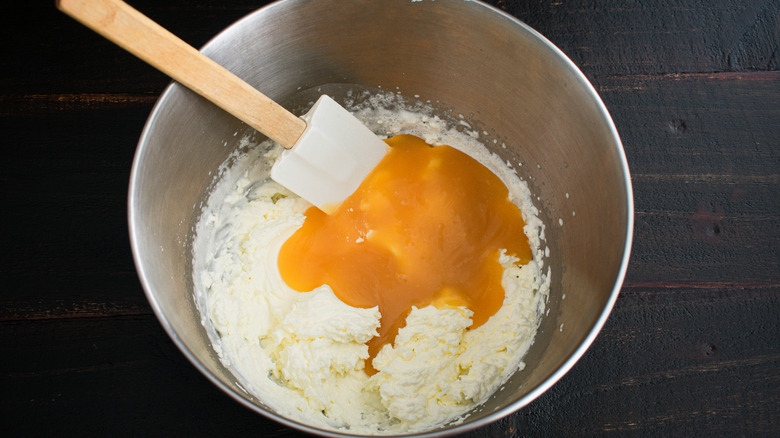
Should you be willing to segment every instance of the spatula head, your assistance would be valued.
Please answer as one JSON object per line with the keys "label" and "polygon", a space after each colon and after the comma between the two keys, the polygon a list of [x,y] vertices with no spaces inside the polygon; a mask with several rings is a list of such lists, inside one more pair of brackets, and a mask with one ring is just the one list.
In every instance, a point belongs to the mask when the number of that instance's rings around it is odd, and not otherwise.
{"label": "spatula head", "polygon": [[302,117],[307,123],[307,128],[291,149],[282,151],[271,170],[271,178],[327,213],[331,213],[345,199],[355,191],[367,175],[385,155],[388,146],[348,111],[326,95],[322,95],[310,110]]}

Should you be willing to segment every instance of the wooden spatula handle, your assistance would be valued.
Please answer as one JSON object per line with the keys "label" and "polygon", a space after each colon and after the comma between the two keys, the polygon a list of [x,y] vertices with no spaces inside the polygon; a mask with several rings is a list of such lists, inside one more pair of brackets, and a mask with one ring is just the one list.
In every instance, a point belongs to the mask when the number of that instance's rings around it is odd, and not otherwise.
{"label": "wooden spatula handle", "polygon": [[120,0],[57,0],[56,5],[60,10],[184,85],[287,148],[291,148],[306,128],[306,123],[263,94],[150,19]]}

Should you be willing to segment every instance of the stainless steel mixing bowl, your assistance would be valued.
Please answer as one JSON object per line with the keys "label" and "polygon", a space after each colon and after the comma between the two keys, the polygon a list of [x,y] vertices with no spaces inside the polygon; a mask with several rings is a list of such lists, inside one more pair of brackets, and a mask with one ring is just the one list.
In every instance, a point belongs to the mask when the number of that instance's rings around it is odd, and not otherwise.
{"label": "stainless steel mixing bowl", "polygon": [[[487,144],[506,161],[513,163],[539,200],[538,205],[545,224],[552,280],[548,309],[535,342],[524,361],[528,364],[461,424],[430,431],[432,435],[448,435],[487,424],[524,407],[561,378],[583,354],[599,332],[615,303],[627,266],[633,227],[632,193],[626,160],[617,132],[602,102],[580,71],[557,48],[528,26],[501,11],[472,1],[288,0],[269,5],[234,24],[203,48],[205,53],[274,99],[290,103],[303,90],[326,84],[354,84],[398,92],[430,101],[448,115],[461,116],[496,140]],[[129,224],[132,247],[141,282],[161,324],[188,359],[217,386],[245,406],[279,422],[312,433],[339,435],[313,428],[277,414],[239,387],[233,375],[221,364],[211,345],[192,297],[191,244],[193,226],[216,169],[238,145],[234,133],[248,128],[178,84],[172,84],[162,95],[149,118],[138,145],[129,188]]]}

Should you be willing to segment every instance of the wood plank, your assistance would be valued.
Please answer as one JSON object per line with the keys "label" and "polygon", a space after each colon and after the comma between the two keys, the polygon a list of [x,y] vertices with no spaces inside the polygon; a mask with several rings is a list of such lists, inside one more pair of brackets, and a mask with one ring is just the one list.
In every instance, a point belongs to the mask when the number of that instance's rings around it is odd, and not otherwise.
{"label": "wood plank", "polygon": [[778,407],[780,403],[780,332],[777,322],[780,287],[744,290],[724,289],[624,289],[611,316],[600,335],[582,359],[558,384],[520,413],[519,429],[533,436],[577,436],[606,434],[657,436],[722,436],[732,430],[748,436],[772,436],[778,429]]}
{"label": "wood plank", "polygon": [[621,136],[632,173],[638,175],[683,175],[694,174],[732,176],[770,176],[779,174],[780,154],[777,147],[780,142],[780,106],[774,105],[780,98],[780,72],[754,72],[738,74],[643,75],[619,77],[598,77],[591,80],[609,111]]}
{"label": "wood plank", "polygon": [[241,406],[215,387],[192,366],[169,340],[152,315],[134,317],[61,319],[56,320],[3,323],[0,335],[4,344],[10,347],[0,366],[0,382],[4,395],[0,402],[7,436],[72,435],[74,431],[83,436],[236,436],[249,433],[273,436],[292,436],[285,428]]}
{"label": "wood plank", "polygon": [[[723,431],[738,430],[749,436],[768,435],[777,430],[780,395],[780,329],[778,323],[780,288],[699,290],[644,288],[624,290],[607,324],[588,352],[560,382],[523,410],[506,419],[463,436],[579,436],[613,432],[659,436],[721,435]],[[12,436],[66,433],[75,430],[86,435],[101,435],[120,431],[128,435],[198,435],[239,436],[249,433],[276,436],[295,436],[299,434],[249,411],[220,392],[188,363],[150,315],[127,317],[85,318],[0,323],[0,341],[7,347],[0,368],[0,383],[5,391],[1,407],[6,419],[6,433]]]}
{"label": "wood plank", "polygon": [[[170,79],[57,10],[53,1],[43,6],[36,2],[22,2],[6,10],[4,25],[0,30],[2,41],[19,41],[19,35],[24,35],[24,44],[7,44],[4,48],[5,56],[0,59],[0,69],[3,73],[3,81],[0,85],[0,94],[33,93],[52,93],[151,92],[158,94],[169,83]],[[153,1],[142,0],[127,2],[196,47],[200,47],[233,22],[271,1],[237,1],[223,2],[203,0],[194,2],[178,0]]]}
{"label": "wood plank", "polygon": [[[3,186],[2,200],[12,214],[3,215],[4,229],[8,231],[3,240],[5,250],[0,257],[0,273],[13,287],[7,288],[0,299],[0,319],[7,320],[121,313],[135,314],[149,311],[137,277],[130,250],[127,223],[127,193],[130,169],[136,144],[151,106],[150,101],[133,99],[114,102],[109,100],[97,105],[93,101],[80,98],[55,105],[35,99],[22,114],[0,117],[0,128],[6,135],[5,158],[0,165],[0,182]],[[0,98],[0,106],[9,102]]]}
{"label": "wood plank", "polygon": [[726,1],[678,0],[646,3],[629,0],[601,1],[578,0],[572,1],[518,1],[501,0],[491,2],[527,23],[548,38],[573,60],[588,76],[646,74],[728,72],[740,71],[778,70],[778,60],[780,3],[770,0]]}
{"label": "wood plank", "polygon": [[780,109],[776,104],[780,99],[780,72],[758,73],[613,77],[597,78],[594,84],[611,114],[623,142],[630,168],[635,197],[636,217],[634,245],[626,283],[681,282],[723,282],[776,285],[780,283],[780,249],[775,243],[780,231]]}
{"label": "wood plank", "polygon": [[[493,4],[526,22],[554,42],[589,76],[613,75],[778,70],[778,60],[780,4],[771,0],[730,1],[674,0],[644,4],[629,0],[599,1],[547,1],[493,0]],[[0,65],[4,77],[0,87],[0,94],[33,93],[160,92],[168,82],[167,78],[59,12],[53,7],[44,7],[34,2],[24,2],[7,9],[0,35],[4,41],[17,41],[20,35],[25,35],[25,44],[7,44]],[[138,0],[129,3],[198,48],[233,22],[269,2],[261,1],[166,0],[160,1]]]}

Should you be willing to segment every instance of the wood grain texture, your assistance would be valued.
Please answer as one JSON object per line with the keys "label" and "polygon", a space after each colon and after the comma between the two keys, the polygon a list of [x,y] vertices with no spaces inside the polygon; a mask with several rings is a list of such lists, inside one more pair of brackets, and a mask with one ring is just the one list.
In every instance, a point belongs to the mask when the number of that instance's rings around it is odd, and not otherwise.
{"label": "wood grain texture", "polygon": [[[464,437],[572,436],[777,436],[780,416],[780,249],[780,74],[778,64],[780,1],[624,0],[498,0],[490,3],[530,24],[561,48],[587,75],[610,111],[623,141],[632,176],[636,206],[635,238],[627,278],[611,317],[588,352],[561,381],[521,411]],[[153,316],[136,276],[129,247],[126,220],[126,194],[131,162],[143,124],[168,79],[54,9],[29,1],[7,8],[0,34],[7,43],[0,64],[0,113],[4,158],[0,166],[4,230],[0,272],[6,286],[0,296],[0,338],[5,348],[0,365],[0,410],[6,436],[70,435],[103,436],[301,436],[296,432],[245,409],[213,386],[174,346]],[[198,48],[223,28],[267,2],[195,0],[134,0],[129,3]]]}
{"label": "wood grain texture", "polygon": [[643,288],[624,290],[607,324],[582,361],[553,388],[520,413],[522,429],[529,431],[529,436],[583,436],[609,434],[655,436],[726,436],[728,430],[749,436],[772,436],[779,426],[776,408],[780,399],[780,382],[776,374],[780,361],[780,333],[777,322],[778,287],[742,289],[663,289]]}
{"label": "wood grain texture", "polygon": [[646,2],[632,0],[508,1],[489,2],[529,24],[561,48],[587,75],[606,75],[729,72],[778,70],[780,39],[780,4],[772,0],[736,0],[718,1],[696,0],[682,1],[670,0]]}
{"label": "wood grain texture", "polygon": [[58,0],[56,4],[58,9],[172,78],[285,147],[289,149],[293,147],[307,126],[305,122],[178,37],[121,0]]}
{"label": "wood grain texture", "polygon": [[[6,10],[4,26],[0,27],[0,37],[4,40],[24,43],[5,45],[5,55],[0,60],[0,69],[5,79],[0,85],[0,95],[26,93],[138,93],[151,92],[158,94],[171,81],[167,77],[57,10],[52,2],[21,2]],[[226,27],[269,1],[190,2],[177,0],[160,2],[144,0],[128,3],[195,47],[200,47]],[[33,17],[35,25],[30,30]]]}
{"label": "wood grain texture", "polygon": [[780,253],[776,240],[766,237],[780,235],[780,111],[775,102],[780,101],[780,72],[765,73],[604,77],[594,79],[594,84],[613,117],[626,151],[635,194],[636,225],[632,260],[626,280],[627,284],[648,282],[660,279],[670,282],[718,282],[778,284]]}
{"label": "wood grain texture", "polygon": [[6,135],[6,158],[1,164],[2,202],[18,214],[3,215],[4,230],[8,230],[0,263],[0,273],[13,285],[0,296],[0,319],[39,318],[52,314],[66,316],[91,308],[135,309],[144,303],[130,253],[126,216],[126,198],[130,169],[136,143],[151,105],[145,102],[134,106],[123,101],[110,110],[103,106],[93,107],[93,101],[67,103],[64,110],[46,105],[37,113],[0,117],[0,128]]}
{"label": "wood grain texture", "polygon": [[[547,37],[574,61],[589,77],[607,75],[729,72],[767,71],[778,69],[779,29],[780,6],[776,0],[668,0],[657,2],[641,2],[634,0],[587,0],[565,1],[531,0],[498,0],[490,3],[522,20]],[[43,7],[37,2],[22,2],[8,9],[0,34],[3,41],[19,41],[19,35],[25,35],[24,44],[7,44],[0,65],[5,80],[0,85],[0,94],[25,93],[159,92],[169,82],[166,77],[83,27],[52,7]],[[136,0],[128,3],[195,47],[200,47],[228,25],[269,2],[265,1],[233,0],[224,2],[171,0],[162,1]],[[37,24],[34,31],[30,32],[29,17],[35,16]]]}

